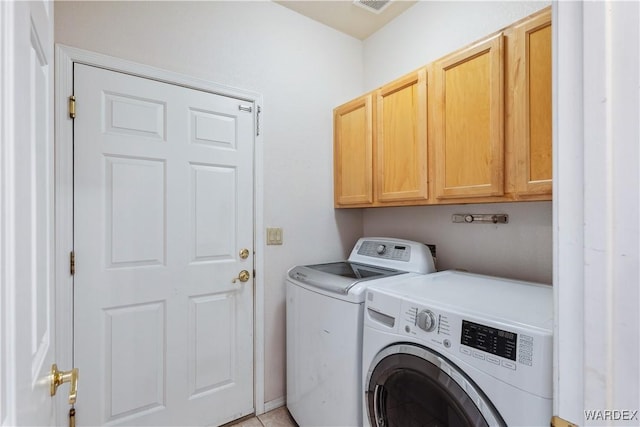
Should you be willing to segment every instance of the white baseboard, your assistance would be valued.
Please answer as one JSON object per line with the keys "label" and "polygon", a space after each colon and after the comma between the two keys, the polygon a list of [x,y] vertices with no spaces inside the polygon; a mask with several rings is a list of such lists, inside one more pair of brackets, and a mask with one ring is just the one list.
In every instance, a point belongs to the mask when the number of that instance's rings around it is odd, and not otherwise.
{"label": "white baseboard", "polygon": [[[264,412],[268,412],[286,405],[286,400],[285,396],[283,396],[276,399],[264,403]],[[261,414],[257,414],[255,415],[259,415]]]}

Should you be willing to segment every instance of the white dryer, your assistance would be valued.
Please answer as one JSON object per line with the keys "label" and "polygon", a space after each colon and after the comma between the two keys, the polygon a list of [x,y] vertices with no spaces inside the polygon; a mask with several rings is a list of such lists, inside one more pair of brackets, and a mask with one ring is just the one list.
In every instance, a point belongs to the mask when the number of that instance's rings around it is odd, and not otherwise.
{"label": "white dryer", "polygon": [[365,289],[373,283],[384,283],[402,277],[411,277],[435,272],[434,262],[428,247],[421,243],[398,239],[371,237],[358,239],[347,261],[294,267],[289,271],[286,286],[287,407],[298,424],[305,427],[316,426],[362,426],[362,338]]}
{"label": "white dryer", "polygon": [[363,406],[364,422],[373,426],[548,426],[552,415],[552,343],[553,299],[551,286],[453,271],[445,271],[428,275],[396,280],[392,283],[375,284],[367,289],[365,308],[363,342]]}

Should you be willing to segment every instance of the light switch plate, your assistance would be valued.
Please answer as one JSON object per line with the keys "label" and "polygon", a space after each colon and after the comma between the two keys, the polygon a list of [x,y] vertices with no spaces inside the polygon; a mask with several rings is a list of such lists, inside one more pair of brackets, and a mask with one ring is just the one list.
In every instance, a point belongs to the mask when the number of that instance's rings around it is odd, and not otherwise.
{"label": "light switch plate", "polygon": [[267,230],[267,245],[282,245],[283,241],[283,232],[282,228],[268,227]]}

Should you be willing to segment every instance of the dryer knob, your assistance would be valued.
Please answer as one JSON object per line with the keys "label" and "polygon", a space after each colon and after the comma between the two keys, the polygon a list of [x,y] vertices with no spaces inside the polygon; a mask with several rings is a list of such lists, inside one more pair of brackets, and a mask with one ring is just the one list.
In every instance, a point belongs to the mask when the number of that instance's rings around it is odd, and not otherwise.
{"label": "dryer knob", "polygon": [[434,330],[436,326],[436,321],[434,313],[429,310],[424,310],[417,314],[417,326],[421,329],[427,332],[430,332]]}
{"label": "dryer knob", "polygon": [[379,255],[383,255],[386,251],[386,245],[381,244],[377,246],[376,251]]}

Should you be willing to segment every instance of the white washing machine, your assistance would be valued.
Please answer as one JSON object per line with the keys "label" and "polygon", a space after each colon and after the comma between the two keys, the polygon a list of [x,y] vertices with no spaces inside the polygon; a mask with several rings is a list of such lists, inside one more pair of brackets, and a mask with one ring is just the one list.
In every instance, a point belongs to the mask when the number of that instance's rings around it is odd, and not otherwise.
{"label": "white washing machine", "polygon": [[453,271],[445,271],[433,274],[374,285],[366,290],[363,342],[363,411],[365,423],[374,426],[548,426],[552,415],[552,343],[553,299],[551,286]]}
{"label": "white washing machine", "polygon": [[286,289],[287,407],[299,426],[362,426],[362,344],[364,293],[367,287],[374,283],[386,283],[401,277],[414,277],[435,271],[434,262],[428,247],[421,243],[398,239],[380,238],[360,238],[354,247],[347,261],[295,267],[289,270]]}

